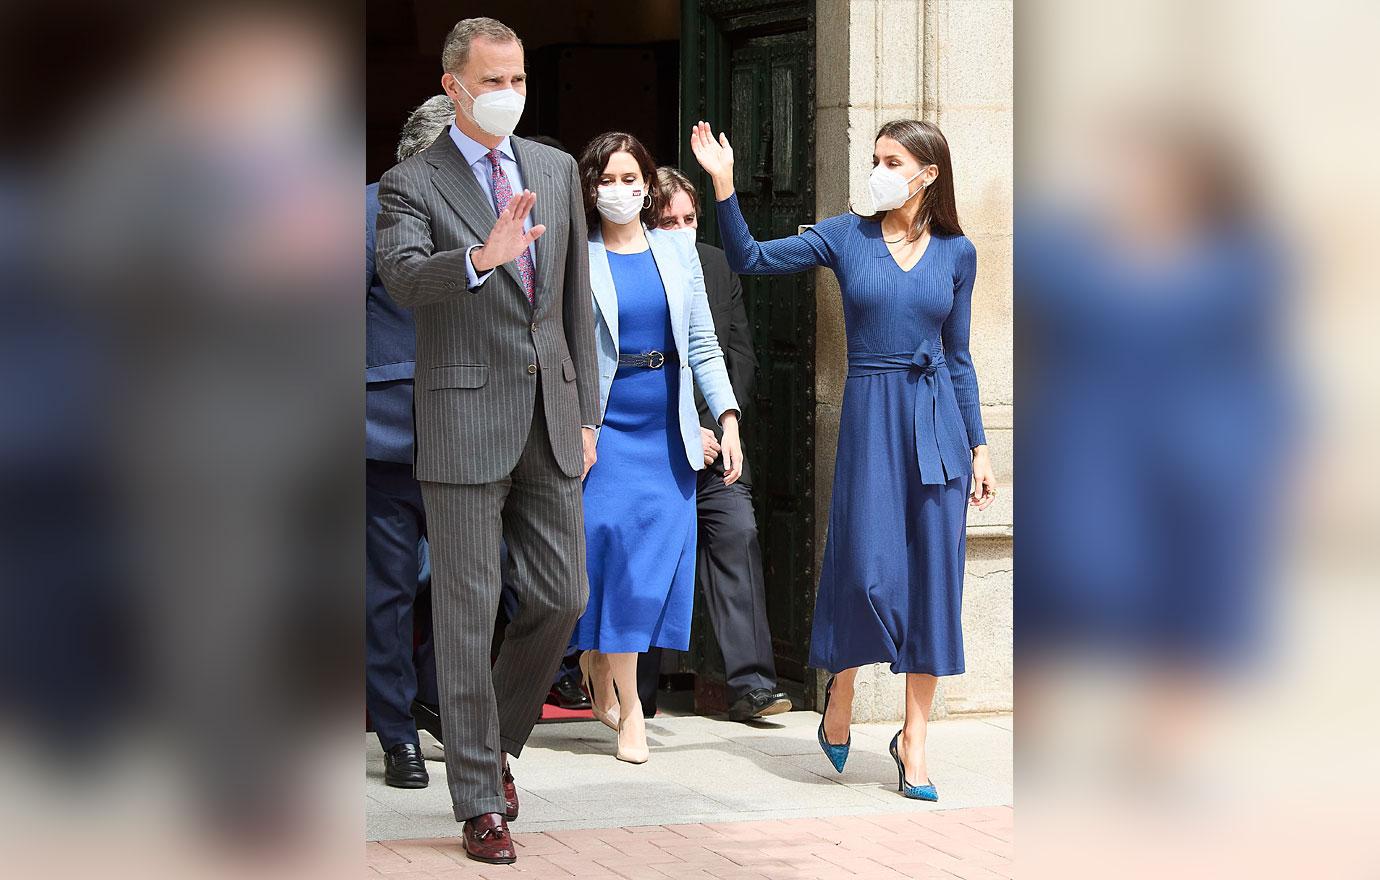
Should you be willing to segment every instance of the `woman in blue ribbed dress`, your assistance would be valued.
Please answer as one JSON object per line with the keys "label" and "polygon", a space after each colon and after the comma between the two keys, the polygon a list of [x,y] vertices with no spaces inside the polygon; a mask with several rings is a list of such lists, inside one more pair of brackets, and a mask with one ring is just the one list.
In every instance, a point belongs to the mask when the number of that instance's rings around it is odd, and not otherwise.
{"label": "woman in blue ribbed dress", "polygon": [[828,534],[814,616],[809,665],[832,672],[819,733],[820,746],[840,773],[847,756],[854,677],[859,666],[883,661],[907,677],[905,723],[891,745],[901,791],[911,798],[938,799],[926,769],[924,742],[937,677],[964,672],[961,620],[967,506],[985,509],[995,496],[995,481],[988,456],[968,338],[976,253],[958,225],[948,145],[938,128],[927,122],[903,120],[884,124],[876,139],[870,188],[876,212],[868,217],[851,213],[823,220],[798,236],[760,243],[752,238],[733,191],[731,146],[702,122],[692,131],[692,150],[714,182],[721,236],[732,269],[745,274],[782,274],[822,266],[833,269],[841,287],[847,336],[848,361]]}
{"label": "woman in blue ribbed dress", "polygon": [[743,468],[737,422],[738,409],[714,330],[693,235],[646,228],[661,212],[652,157],[633,136],[614,132],[595,137],[579,160],[590,230],[589,255],[603,419],[596,444],[597,460],[583,484],[589,594],[588,606],[575,627],[573,647],[587,650],[581,660],[597,718],[618,731],[617,758],[637,764],[647,760],[644,718],[636,687],[637,655],[653,646],[683,651],[689,647],[696,555],[696,471],[704,467],[700,425],[692,391],[696,383],[724,429],[725,482],[736,482]]}

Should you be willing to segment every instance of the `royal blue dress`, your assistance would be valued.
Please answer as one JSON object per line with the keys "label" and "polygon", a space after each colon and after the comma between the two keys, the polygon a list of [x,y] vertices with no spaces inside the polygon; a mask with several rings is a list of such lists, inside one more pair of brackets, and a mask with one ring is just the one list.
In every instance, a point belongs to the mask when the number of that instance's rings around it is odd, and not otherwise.
{"label": "royal blue dress", "polygon": [[[696,551],[695,473],[687,460],[679,427],[678,406],[679,370],[672,361],[660,369],[620,365],[612,383],[597,446],[597,460],[583,484],[589,594],[588,606],[576,626],[571,647],[613,653],[646,651],[652,646],[684,651],[689,647]],[[618,301],[619,352],[639,355],[652,350],[676,353],[665,290],[651,250],[635,254],[607,253]]]}
{"label": "royal blue dress", "polygon": [[849,214],[830,218],[793,237],[762,243],[753,240],[734,195],[716,206],[728,262],[740,274],[782,274],[824,265],[834,271],[841,288],[848,346],[848,376],[845,384],[828,533],[814,615],[809,665],[832,672],[887,661],[893,672],[956,675],[964,671],[961,619],[967,509],[972,447],[985,444],[977,385],[968,342],[976,253],[967,237],[934,235],[917,265],[902,271],[882,239],[880,223]]}

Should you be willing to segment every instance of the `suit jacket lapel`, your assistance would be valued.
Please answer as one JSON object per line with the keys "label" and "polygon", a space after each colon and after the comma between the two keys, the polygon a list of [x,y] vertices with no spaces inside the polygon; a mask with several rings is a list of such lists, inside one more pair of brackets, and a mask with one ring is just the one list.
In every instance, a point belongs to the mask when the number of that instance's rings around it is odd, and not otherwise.
{"label": "suit jacket lapel", "polygon": [[[434,166],[433,183],[472,234],[481,243],[487,239],[498,217],[493,203],[481,187],[453,141],[447,128],[425,152],[428,162]],[[510,261],[502,266],[518,285],[518,291],[525,296],[515,261]]]}
{"label": "suit jacket lapel", "polygon": [[[527,141],[517,137],[510,138],[523,180],[524,186],[536,194],[536,200],[532,213],[532,225],[544,224],[550,229],[552,219],[559,213],[553,169]],[[543,282],[551,277],[553,258],[557,249],[554,245],[554,239],[544,236],[535,243],[535,269],[538,292]],[[547,297],[548,303],[538,294],[536,304],[538,310],[546,308],[554,297]]]}
{"label": "suit jacket lapel", "polygon": [[595,309],[602,317],[612,337],[615,351],[619,349],[618,301],[605,247],[600,234],[596,229],[589,242],[589,263],[591,278],[591,288],[593,292]]}

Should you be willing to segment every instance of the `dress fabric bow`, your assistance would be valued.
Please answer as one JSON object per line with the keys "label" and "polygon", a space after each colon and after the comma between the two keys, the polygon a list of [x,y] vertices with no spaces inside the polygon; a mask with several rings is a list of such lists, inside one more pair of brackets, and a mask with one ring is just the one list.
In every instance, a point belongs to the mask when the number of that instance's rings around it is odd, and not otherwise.
{"label": "dress fabric bow", "polygon": [[966,446],[966,440],[960,441],[952,435],[954,426],[941,413],[946,394],[953,399],[953,392],[941,342],[937,340],[924,340],[914,353],[856,353],[849,356],[849,377],[869,376],[895,372],[914,372],[918,377],[915,390],[914,423],[915,445],[922,484],[943,484],[950,480],[970,473],[970,462],[960,454]]}

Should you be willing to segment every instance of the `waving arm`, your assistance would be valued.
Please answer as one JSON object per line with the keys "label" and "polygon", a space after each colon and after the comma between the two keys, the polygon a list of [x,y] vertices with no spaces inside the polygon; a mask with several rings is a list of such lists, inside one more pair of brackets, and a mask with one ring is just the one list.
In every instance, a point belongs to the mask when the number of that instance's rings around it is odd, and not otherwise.
{"label": "waving arm", "polygon": [[833,252],[827,241],[814,228],[795,236],[764,242],[754,239],[743,216],[733,185],[733,152],[726,135],[721,133],[716,140],[708,123],[700,122],[692,129],[691,146],[697,160],[713,180],[721,235],[730,266],[736,272],[748,274],[786,274],[820,266],[833,266]]}

